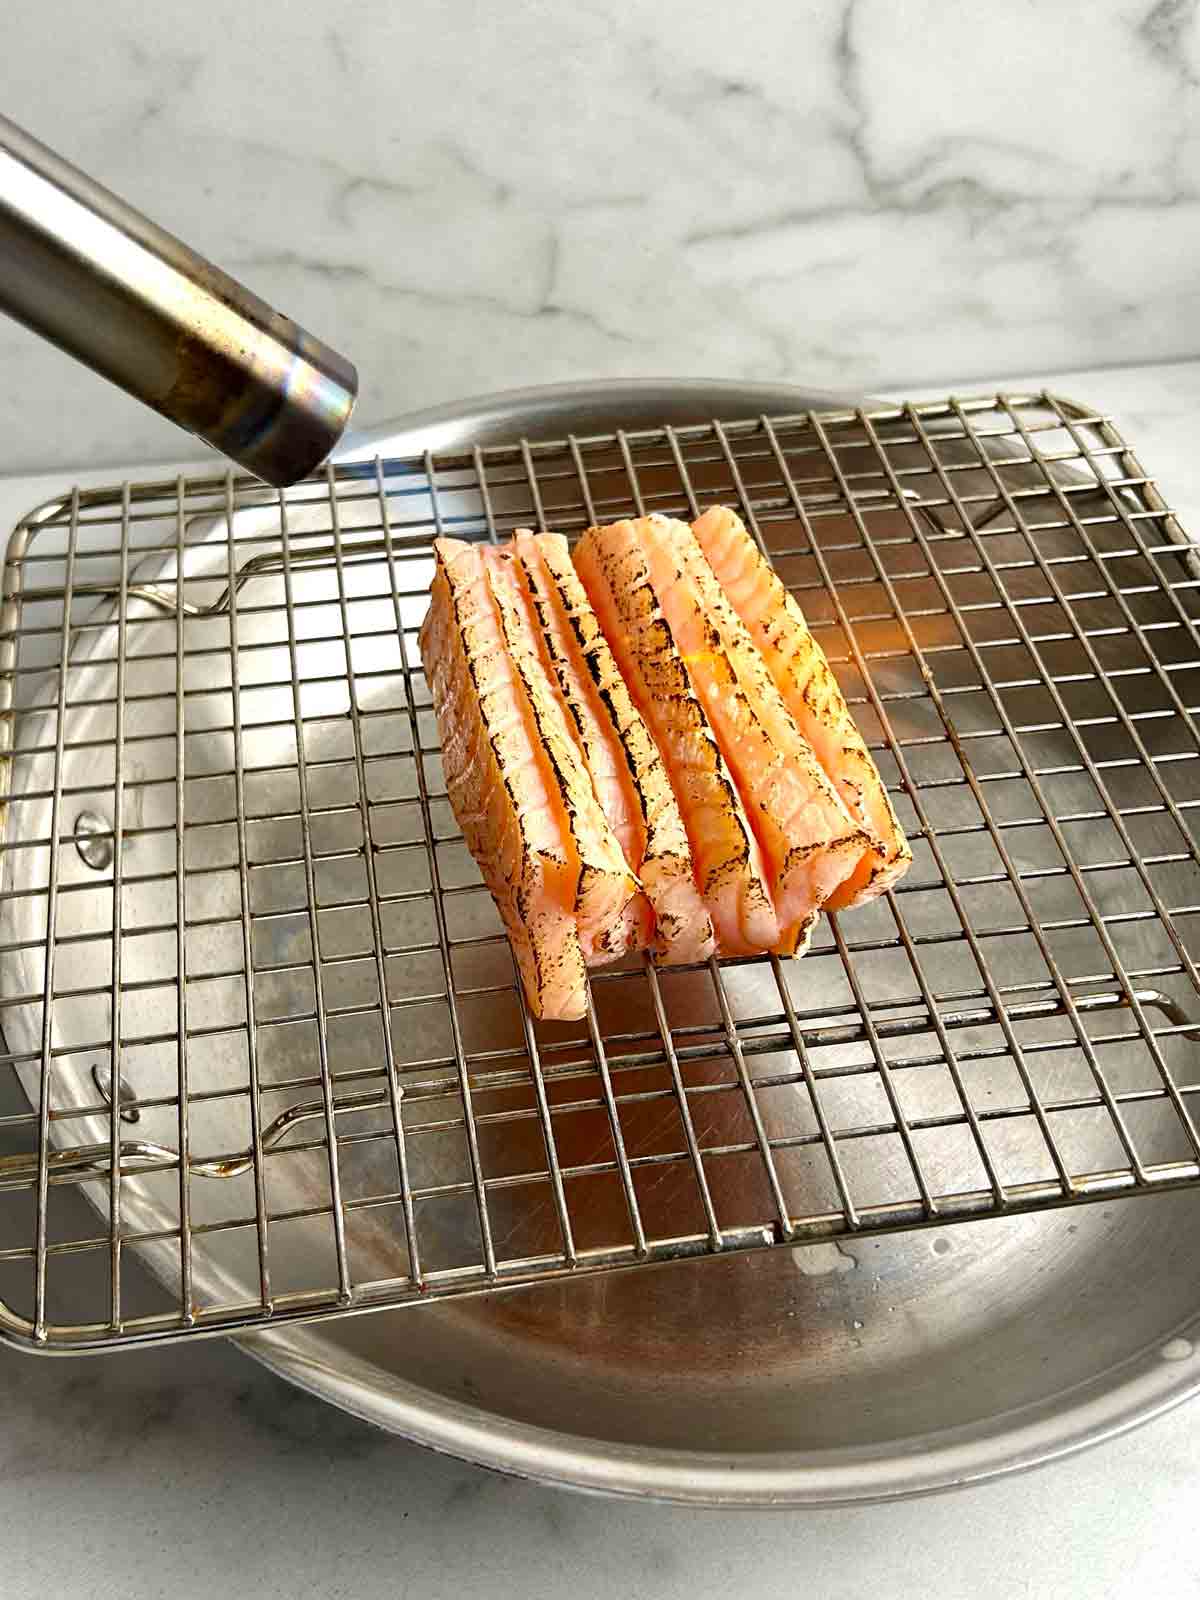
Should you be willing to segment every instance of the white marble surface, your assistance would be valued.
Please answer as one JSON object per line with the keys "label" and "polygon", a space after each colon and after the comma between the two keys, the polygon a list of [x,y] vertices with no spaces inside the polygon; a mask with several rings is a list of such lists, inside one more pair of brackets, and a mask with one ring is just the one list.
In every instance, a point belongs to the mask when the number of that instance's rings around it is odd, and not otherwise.
{"label": "white marble surface", "polygon": [[[364,423],[472,392],[560,379],[640,375],[783,378],[851,389],[909,388],[951,376],[1200,354],[1200,120],[1200,32],[1194,0],[1019,0],[946,6],[938,0],[745,0],[738,6],[703,0],[514,0],[492,7],[465,0],[209,0],[195,7],[130,0],[60,0],[16,9],[0,52],[0,106],[360,363]],[[180,451],[175,432],[19,329],[0,326],[0,473],[58,463],[166,460]]]}
{"label": "white marble surface", "polygon": [[1194,1530],[1200,1428],[1195,1405],[1100,1451],[1011,1481],[914,1503],[817,1512],[716,1513],[584,1498],[484,1474],[376,1433],[275,1380],[232,1349],[210,1345],[188,1351],[50,1364],[16,1356],[0,1361],[0,1497],[8,1593],[71,1600],[140,1600],[253,1595],[259,1600],[641,1600],[858,1600],[874,1594],[893,1600],[1192,1600],[1200,1593]]}
{"label": "white marble surface", "polygon": [[[1127,1600],[1196,1600],[1200,1591],[1195,1535],[1196,1484],[1200,1479],[1200,1406],[1189,1404],[1128,1436],[1039,1472],[921,1502],[810,1513],[715,1513],[588,1499],[489,1475],[384,1436],[281,1384],[228,1344],[202,1345],[100,1359],[49,1362],[0,1352],[0,1515],[8,1593],[55,1595],[56,1600],[148,1600],[152,1597],[255,1593],[263,1600],[442,1600],[614,1596],[677,1600],[735,1596],[853,1600],[875,1592],[892,1600]],[[1200,460],[1194,442],[1200,411],[1200,361],[1189,365],[1051,376],[1054,387],[1111,411],[1190,528],[1200,531]],[[72,476],[66,462],[51,481],[0,481],[0,521],[6,521]]]}

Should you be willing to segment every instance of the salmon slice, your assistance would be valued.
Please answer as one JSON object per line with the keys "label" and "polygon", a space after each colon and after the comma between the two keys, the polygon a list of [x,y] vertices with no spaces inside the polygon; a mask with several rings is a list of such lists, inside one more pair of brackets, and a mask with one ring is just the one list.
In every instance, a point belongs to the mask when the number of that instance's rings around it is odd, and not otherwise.
{"label": "salmon slice", "polygon": [[[517,530],[512,548],[533,608],[544,667],[567,715],[567,724],[590,775],[595,795],[631,871],[638,874],[645,845],[644,829],[640,829],[635,800],[623,778],[620,750],[610,727],[606,728],[593,705],[582,666],[572,656],[570,631],[561,596],[538,549],[538,539],[528,530]],[[645,948],[651,941],[654,918],[645,890],[639,888],[629,901],[612,936],[613,946],[623,951]]]}
{"label": "salmon slice", "polygon": [[728,763],[768,865],[773,899],[780,926],[780,946],[791,954],[809,935],[820,907],[855,866],[868,840],[863,828],[853,820],[788,711],[751,637],[728,601],[688,525],[662,517],[648,517],[636,524],[658,601]]}
{"label": "salmon slice", "polygon": [[639,538],[638,523],[623,521],[588,531],[574,551],[574,562],[624,679],[665,760],[689,841],[697,880],[723,955],[746,954],[776,947],[781,937],[762,853],[713,730],[655,594],[648,558]]}
{"label": "salmon slice", "polygon": [[875,899],[905,875],[913,856],[881,777],[821,647],[811,635],[800,606],[779,579],[734,511],[714,506],[693,524],[693,533],[733,607],[745,625],[787,707],[852,816],[865,828],[869,839],[853,871],[828,898],[829,909],[839,910]]}
{"label": "salmon slice", "polygon": [[457,822],[498,908],[510,940],[530,1009],[539,1018],[578,1019],[586,1014],[586,970],[575,916],[581,866],[530,707],[503,639],[499,611],[489,585],[482,550],[448,538],[434,542],[437,562],[429,610],[420,630],[420,650],[438,722],[447,790]]}
{"label": "salmon slice", "polygon": [[539,633],[521,568],[510,549],[488,548],[482,555],[499,614],[501,633],[540,739],[539,752],[549,770],[550,788],[563,810],[571,843],[581,864],[575,906],[581,948],[587,965],[601,965],[625,955],[632,929],[625,912],[641,891],[597,799],[593,784],[568,724],[566,709],[545,670]]}
{"label": "salmon slice", "polygon": [[661,755],[631,696],[575,568],[564,536],[517,531],[514,545],[526,575],[549,664],[568,707],[600,804],[644,893],[631,903],[629,915],[637,921],[633,949],[649,944],[652,929],[656,956],[665,965],[704,961],[716,950],[713,928],[693,876],[691,852],[681,816]]}

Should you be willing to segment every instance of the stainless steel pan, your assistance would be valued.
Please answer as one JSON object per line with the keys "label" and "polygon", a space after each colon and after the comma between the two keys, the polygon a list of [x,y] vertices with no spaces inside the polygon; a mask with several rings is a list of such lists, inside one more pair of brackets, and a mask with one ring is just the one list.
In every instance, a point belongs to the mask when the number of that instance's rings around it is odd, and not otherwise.
{"label": "stainless steel pan", "polygon": [[[290,1380],[371,1421],[441,1450],[530,1477],[616,1493],[716,1504],[811,1504],[899,1496],[1001,1473],[1067,1452],[1143,1419],[1190,1394],[1200,1381],[1196,1194],[1182,1193],[870,1239],[852,1239],[544,1286],[521,1292],[246,1336],[244,1348]],[[831,399],[787,388],[683,383],[591,386],[516,394],[418,415],[361,442],[363,454],[666,422],[804,409]],[[237,1148],[240,1129],[207,1129],[213,1148]],[[870,1118],[870,1107],[850,1086],[846,1118]],[[156,1273],[172,1282],[169,1256],[147,1252]],[[996,977],[1005,981],[1004,948],[995,955]],[[154,1139],[153,1115],[135,1131]]]}
{"label": "stainless steel pan", "polygon": [[[719,1505],[814,1505],[901,1497],[999,1475],[1073,1452],[1146,1420],[1200,1389],[1200,1195],[1181,1194],[927,1232],[670,1267],[407,1314],[399,1313],[244,1339],[243,1347],[282,1376],[372,1422],[446,1452],[531,1478],[620,1494]],[[500,440],[857,403],[788,386],[669,383],[573,386],[521,392],[416,414],[363,438],[362,456]]]}

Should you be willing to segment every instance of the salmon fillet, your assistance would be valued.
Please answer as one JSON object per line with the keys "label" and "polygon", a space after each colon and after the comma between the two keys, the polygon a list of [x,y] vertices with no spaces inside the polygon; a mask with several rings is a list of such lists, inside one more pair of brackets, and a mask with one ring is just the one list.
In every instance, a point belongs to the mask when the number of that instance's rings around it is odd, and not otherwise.
{"label": "salmon fillet", "polygon": [[588,530],[574,552],[574,563],[636,705],[652,732],[664,757],[691,848],[697,881],[723,955],[747,954],[777,947],[781,933],[769,890],[767,868],[724,756],[657,598],[638,523],[623,521]]}
{"label": "salmon fillet", "polygon": [[625,915],[631,927],[626,940],[632,949],[651,943],[659,960],[667,964],[704,961],[716,950],[712,924],[693,877],[691,851],[679,809],[660,753],[631,696],[570,557],[565,537],[518,530],[513,543],[529,589],[547,662],[567,708],[599,803],[642,890],[630,903]]}
{"label": "salmon fillet", "polygon": [[575,916],[581,865],[567,825],[562,797],[555,793],[533,714],[503,640],[499,611],[489,585],[483,552],[477,547],[446,538],[435,542],[436,566],[429,610],[420,630],[420,651],[438,722],[447,792],[463,836],[495,901],[510,940],[530,1009],[540,1018],[576,1019],[586,1014],[586,970]]}
{"label": "salmon fillet", "polygon": [[581,948],[586,964],[600,965],[625,955],[632,928],[625,918],[626,908],[641,893],[604,813],[568,724],[564,704],[545,671],[540,638],[519,563],[511,548],[483,550],[484,563],[499,615],[501,633],[538,735],[537,753],[548,770],[548,789],[564,816],[570,842],[580,864],[575,910]]}
{"label": "salmon fillet", "polygon": [[692,525],[696,538],[729,601],[750,634],[786,706],[836,788],[849,813],[866,830],[867,842],[852,872],[830,895],[827,906],[836,911],[875,899],[905,875],[913,856],[881,777],[821,647],[811,635],[800,606],[779,579],[734,511],[714,506]]}
{"label": "salmon fillet", "polygon": [[821,905],[854,869],[869,840],[861,825],[854,821],[786,707],[752,639],[726,597],[689,526],[664,517],[648,517],[635,524],[657,599],[728,764],[768,866],[782,949],[790,953],[806,941]]}

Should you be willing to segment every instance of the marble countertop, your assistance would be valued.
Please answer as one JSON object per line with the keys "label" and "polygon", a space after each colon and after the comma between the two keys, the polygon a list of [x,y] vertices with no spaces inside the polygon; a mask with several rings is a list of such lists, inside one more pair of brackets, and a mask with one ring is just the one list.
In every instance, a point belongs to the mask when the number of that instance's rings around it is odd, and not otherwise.
{"label": "marble countertop", "polygon": [[[703,0],[514,0],[492,8],[469,0],[207,0],[203,6],[150,5],[144,0],[57,0],[22,10],[0,53],[0,105],[13,118],[360,365],[363,417],[374,420],[472,393],[544,382],[659,375],[794,380],[861,393],[992,372],[1200,355],[1199,12],[1186,0],[1008,0],[1002,5],[947,5],[938,0],[826,0],[825,5]],[[0,324],[0,471],[166,458],[180,446],[172,428],[14,325]]]}
{"label": "marble countertop", "polygon": [[[765,1600],[808,1592],[832,1600],[877,1592],[896,1600],[1013,1600],[1022,1595],[1094,1600],[1145,1593],[1171,1600],[1200,1596],[1194,1533],[1196,1483],[1200,1472],[1200,1413],[1190,1404],[1117,1441],[1031,1474],[921,1502],[804,1513],[716,1513],[586,1498],[492,1475],[387,1437],[281,1383],[229,1344],[204,1341],[191,1347],[55,1362],[0,1352],[0,1512],[7,1568],[25,1593],[103,1600],[251,1591],[269,1600],[473,1597],[644,1596],[664,1600],[743,1593]],[[1193,443],[1200,410],[1200,363],[1055,374],[1050,386],[1111,411],[1186,523],[1200,531],[1200,457]],[[72,477],[66,464],[51,480],[0,480],[0,516],[9,518]]]}

